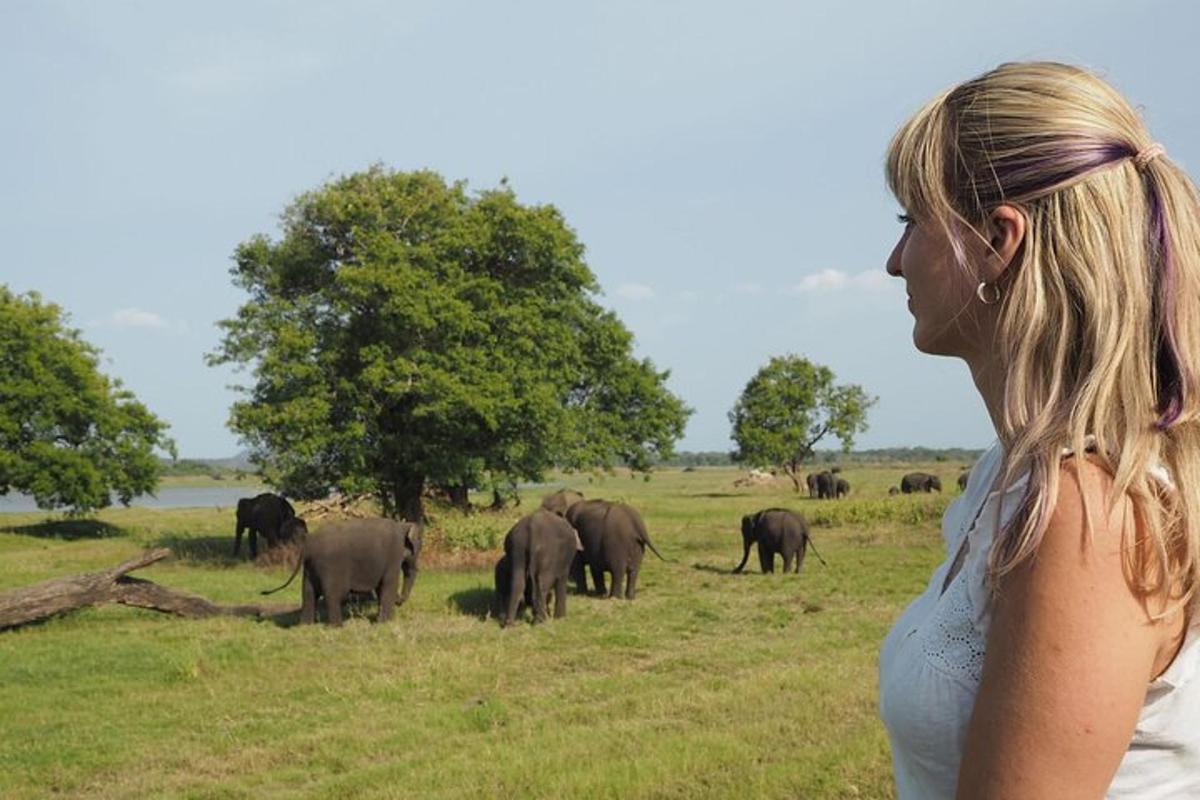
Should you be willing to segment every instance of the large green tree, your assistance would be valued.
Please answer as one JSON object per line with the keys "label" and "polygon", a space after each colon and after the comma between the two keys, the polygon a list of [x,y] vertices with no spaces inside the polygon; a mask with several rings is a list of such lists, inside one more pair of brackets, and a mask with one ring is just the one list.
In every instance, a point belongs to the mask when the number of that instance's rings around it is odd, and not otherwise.
{"label": "large green tree", "polygon": [[867,430],[866,413],[877,399],[869,395],[859,386],[851,384],[835,385],[833,371],[798,356],[788,355],[773,358],[752,377],[728,415],[733,427],[732,437],[738,448],[732,455],[736,462],[781,468],[792,480],[796,491],[801,491],[800,470],[803,463],[812,457],[816,444],[829,434],[836,436],[846,452],[852,447],[855,434]]}
{"label": "large green tree", "polygon": [[421,518],[424,487],[438,485],[465,496],[465,488],[540,479],[551,465],[578,468],[624,463],[642,471],[673,450],[690,410],[664,387],[667,374],[632,356],[632,337],[617,318],[596,303],[597,282],[583,259],[584,248],[554,206],[522,206],[507,185],[473,195],[431,172],[395,172],[378,165],[303,194],[283,212],[281,239],[256,236],[236,248],[233,281],[250,295],[234,318],[221,322],[224,340],[209,362],[249,366],[255,379],[232,409],[230,424],[279,487],[299,497],[320,497],[332,489],[376,492],[389,514]]}
{"label": "large green tree", "polygon": [[162,468],[154,452],[156,447],[174,454],[174,444],[164,435],[167,427],[116,380],[108,378],[98,370],[98,351],[67,325],[60,307],[43,301],[38,294],[16,295],[6,286],[0,285],[0,496],[14,490],[31,494],[40,508],[67,508],[80,513],[109,506],[113,494],[126,505],[137,495],[154,491]]}

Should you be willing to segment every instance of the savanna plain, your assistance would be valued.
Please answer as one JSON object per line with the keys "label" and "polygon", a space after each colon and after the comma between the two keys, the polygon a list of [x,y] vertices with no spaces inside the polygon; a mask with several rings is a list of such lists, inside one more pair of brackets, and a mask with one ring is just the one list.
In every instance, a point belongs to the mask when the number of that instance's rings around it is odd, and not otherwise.
{"label": "savanna plain", "polygon": [[[0,635],[0,798],[172,798],[892,798],[886,734],[877,716],[877,653],[885,632],[942,557],[939,516],[955,494],[960,463],[848,466],[849,498],[822,501],[795,494],[788,483],[735,488],[735,468],[660,469],[648,480],[628,474],[554,476],[557,484],[638,507],[665,562],[646,554],[634,602],[570,594],[566,619],[501,629],[491,612],[492,567],[509,526],[539,504],[543,491],[524,490],[521,507],[467,514],[433,506],[419,575],[411,598],[390,623],[375,625],[373,603],[358,604],[345,627],[299,626],[296,611],[261,620],[227,617],[193,621],[122,606],[96,606]],[[0,592],[67,575],[105,569],[152,546],[171,547],[173,556],[134,575],[227,604],[259,602],[259,591],[282,584],[290,566],[281,558],[233,559],[234,509],[130,509],[109,509],[85,521],[24,514],[0,514]],[[754,552],[741,575],[741,515],[776,505],[804,513],[824,566],[809,552],[801,574],[762,575]],[[887,496],[902,474],[918,468],[940,475],[945,494]],[[299,579],[274,598],[299,606]]]}

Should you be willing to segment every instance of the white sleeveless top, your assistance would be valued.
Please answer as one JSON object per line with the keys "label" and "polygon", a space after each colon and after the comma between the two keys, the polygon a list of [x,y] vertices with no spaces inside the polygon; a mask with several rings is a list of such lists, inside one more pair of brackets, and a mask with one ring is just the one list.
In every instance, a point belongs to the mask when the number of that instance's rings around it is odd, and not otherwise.
{"label": "white sleeveless top", "polygon": [[[999,473],[1003,454],[998,442],[974,465],[965,492],[951,503],[943,518],[942,531],[948,557],[934,573],[925,592],[905,610],[884,641],[880,658],[880,712],[891,743],[898,800],[954,799],[967,728],[980,681],[991,611],[985,575],[994,532],[1014,514],[1028,479],[1020,479],[1005,492],[989,492]],[[1194,624],[1187,632],[1183,646],[1166,672],[1148,685],[1145,701],[1130,745],[1105,796],[1111,799],[1200,798],[1200,629]],[[970,541],[968,553],[960,569],[942,594],[942,586],[965,535]]]}

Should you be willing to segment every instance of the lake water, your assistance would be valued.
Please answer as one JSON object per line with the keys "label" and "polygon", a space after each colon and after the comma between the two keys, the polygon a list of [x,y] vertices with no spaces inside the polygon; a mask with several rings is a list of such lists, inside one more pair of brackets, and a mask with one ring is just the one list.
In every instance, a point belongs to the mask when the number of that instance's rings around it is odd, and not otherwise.
{"label": "lake water", "polygon": [[[231,487],[168,487],[159,489],[155,496],[145,495],[133,499],[131,506],[165,509],[197,507],[234,507],[240,498],[252,497],[267,489],[263,488]],[[15,493],[10,493],[0,498],[0,513],[11,512],[35,512],[39,510],[32,496]],[[114,507],[120,507],[119,501],[114,498]]]}

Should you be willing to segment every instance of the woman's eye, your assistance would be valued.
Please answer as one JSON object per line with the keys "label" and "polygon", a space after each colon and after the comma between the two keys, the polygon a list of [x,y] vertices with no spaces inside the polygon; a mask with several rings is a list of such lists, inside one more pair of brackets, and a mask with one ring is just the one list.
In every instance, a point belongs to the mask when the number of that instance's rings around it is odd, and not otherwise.
{"label": "woman's eye", "polygon": [[897,214],[897,220],[901,223],[907,227],[914,224],[913,218],[905,214]]}

